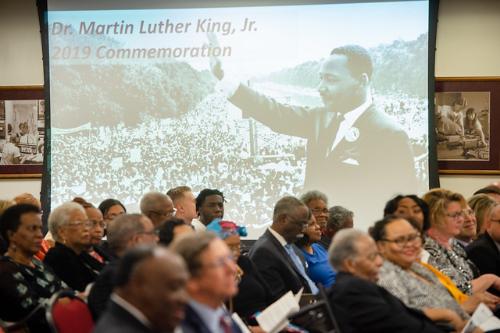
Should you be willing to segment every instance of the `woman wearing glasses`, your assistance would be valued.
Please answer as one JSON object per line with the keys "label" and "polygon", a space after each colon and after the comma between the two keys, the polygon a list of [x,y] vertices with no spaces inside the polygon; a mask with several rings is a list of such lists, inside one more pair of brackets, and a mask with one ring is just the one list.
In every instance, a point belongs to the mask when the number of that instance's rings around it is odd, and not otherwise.
{"label": "woman wearing glasses", "polygon": [[463,293],[470,295],[475,292],[482,292],[492,287],[500,291],[500,278],[492,274],[487,274],[479,276],[477,269],[473,263],[467,258],[467,254],[454,238],[459,234],[464,223],[464,210],[466,206],[465,200],[461,194],[452,192],[444,189],[434,189],[425,194],[423,198],[427,203],[429,207],[430,227],[426,234],[425,241],[423,246],[429,256],[421,259],[428,263],[449,277]]}
{"label": "woman wearing glasses", "polygon": [[468,317],[467,310],[472,312],[479,302],[472,299],[464,304],[464,310],[455,299],[431,271],[419,263],[422,241],[421,234],[417,227],[413,225],[404,218],[389,215],[377,222],[371,230],[371,234],[377,244],[378,249],[385,261],[379,273],[379,279],[377,283],[386,289],[408,306],[423,311],[432,321],[444,321],[453,325],[458,332]]}
{"label": "woman wearing glasses", "polygon": [[91,233],[92,223],[89,221],[84,209],[81,205],[74,202],[68,202],[54,209],[49,216],[49,228],[56,242],[55,246],[49,250],[43,262],[51,267],[58,277],[73,289],[82,292],[84,291],[88,284],[93,283],[103,265],[95,265],[96,261],[89,255],[88,250],[91,246]]}

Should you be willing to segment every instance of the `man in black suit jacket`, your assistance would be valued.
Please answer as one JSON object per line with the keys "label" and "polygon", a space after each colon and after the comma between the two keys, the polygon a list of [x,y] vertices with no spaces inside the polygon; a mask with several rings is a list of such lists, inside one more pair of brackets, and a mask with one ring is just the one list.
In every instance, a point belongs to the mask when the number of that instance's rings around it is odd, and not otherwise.
{"label": "man in black suit jacket", "polygon": [[201,231],[182,235],[171,244],[171,249],[180,255],[185,261],[190,273],[190,277],[187,283],[187,288],[190,299],[186,311],[186,315],[181,326],[183,333],[209,333],[224,332],[241,333],[239,326],[234,322],[223,304],[237,294],[238,288],[236,275],[237,271],[237,266],[230,250],[224,241],[218,238],[214,233]]}
{"label": "man in black suit jacket", "polygon": [[490,213],[490,218],[484,234],[470,244],[466,249],[469,259],[471,259],[478,268],[481,274],[491,273],[500,276],[500,253],[499,249],[500,243],[500,205],[493,207]]}
{"label": "man in black suit jacket", "polygon": [[336,282],[328,294],[331,307],[334,314],[343,333],[376,333],[380,332],[423,333],[437,333],[442,331],[431,322],[422,312],[408,308],[398,299],[383,288],[378,286],[375,282],[378,278],[378,272],[382,264],[382,259],[379,254],[374,241],[366,234],[360,231],[351,229],[345,229],[338,232],[335,236],[329,251],[330,262],[338,272]]}
{"label": "man in black suit jacket", "polygon": [[[273,215],[273,222],[271,226],[256,242],[251,249],[249,255],[260,273],[270,287],[274,298],[278,298],[290,290],[296,294],[302,287],[306,293],[317,292],[315,285],[307,276],[304,272],[306,271],[305,262],[303,256],[298,248],[294,244],[298,237],[302,236],[305,229],[311,216],[311,212],[301,201],[294,197],[289,196],[281,199],[275,204]],[[294,251],[302,266],[302,271],[294,261],[288,251]]]}
{"label": "man in black suit jacket", "polygon": [[[375,105],[371,92],[373,65],[371,57],[367,50],[357,45],[347,45],[333,49],[320,66],[320,82],[318,89],[324,105],[312,108],[288,105],[258,93],[247,85],[240,84],[233,94],[229,96],[229,101],[241,110],[244,116],[249,116],[264,124],[276,132],[307,139],[307,159],[304,186],[306,190],[322,189],[328,196],[342,206],[352,209],[357,208],[356,214],[363,219],[363,211],[376,212],[384,204],[386,199],[398,193],[415,192],[417,188],[414,164],[414,156],[407,134],[398,124]],[[352,187],[354,181],[363,184],[363,190],[350,197],[345,195],[345,190]],[[220,62],[215,61],[212,71],[219,79],[223,77]]]}
{"label": "man in black suit jacket", "polygon": [[125,253],[118,266],[116,276],[116,289],[112,295],[110,304],[98,322],[94,331],[96,333],[166,333],[173,332],[184,316],[185,307],[187,300],[186,285],[188,274],[184,263],[180,257],[165,248],[139,247]]}

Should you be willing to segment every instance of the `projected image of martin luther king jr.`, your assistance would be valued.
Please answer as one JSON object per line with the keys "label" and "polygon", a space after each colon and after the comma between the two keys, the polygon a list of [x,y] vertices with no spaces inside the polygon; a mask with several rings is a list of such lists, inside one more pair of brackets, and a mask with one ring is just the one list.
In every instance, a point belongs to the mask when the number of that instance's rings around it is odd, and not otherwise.
{"label": "projected image of martin luther king jr.", "polygon": [[[252,117],[277,132],[307,139],[307,157],[304,190],[318,189],[326,192],[333,201],[348,205],[352,202],[342,202],[346,191],[358,192],[356,200],[369,198],[373,195],[379,197],[385,193],[385,199],[396,193],[416,191],[416,180],[413,153],[407,135],[394,120],[377,108],[373,102],[371,83],[373,68],[372,59],[365,48],[355,45],[348,45],[334,48],[328,57],[321,64],[319,73],[320,81],[318,88],[324,106],[311,108],[283,104],[257,92],[242,83],[227,99],[242,111],[244,116]],[[225,80],[223,68],[219,59],[212,59],[211,64],[212,73],[220,80]],[[209,36],[210,42],[217,42],[214,36]]]}

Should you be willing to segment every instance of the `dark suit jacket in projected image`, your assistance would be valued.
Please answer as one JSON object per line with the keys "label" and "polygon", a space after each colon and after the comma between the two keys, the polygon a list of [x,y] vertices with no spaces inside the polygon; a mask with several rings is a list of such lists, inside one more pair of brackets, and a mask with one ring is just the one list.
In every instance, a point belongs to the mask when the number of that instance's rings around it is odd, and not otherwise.
{"label": "dark suit jacket in projected image", "polygon": [[406,132],[391,118],[372,104],[353,124],[357,131],[356,135],[345,138],[331,151],[340,121],[328,121],[331,114],[323,107],[310,108],[283,104],[258,93],[247,86],[241,84],[236,92],[229,100],[233,104],[242,110],[244,116],[250,116],[277,132],[307,139],[307,159],[304,186],[305,190],[316,189],[324,191],[331,200],[353,209],[362,201],[364,206],[371,205],[375,210],[396,193],[410,193],[416,191],[416,179],[413,152]]}

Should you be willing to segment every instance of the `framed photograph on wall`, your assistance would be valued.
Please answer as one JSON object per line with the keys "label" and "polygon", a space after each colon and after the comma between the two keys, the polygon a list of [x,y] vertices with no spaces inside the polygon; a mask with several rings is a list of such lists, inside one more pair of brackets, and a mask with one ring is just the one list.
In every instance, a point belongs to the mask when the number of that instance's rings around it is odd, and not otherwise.
{"label": "framed photograph on wall", "polygon": [[444,174],[500,174],[500,77],[443,77],[436,78],[435,89],[435,112],[434,117],[439,173]]}
{"label": "framed photograph on wall", "polygon": [[45,103],[43,86],[13,86],[11,87],[0,87],[0,178],[36,178],[41,177],[43,162],[45,128],[44,124],[45,110]]}

